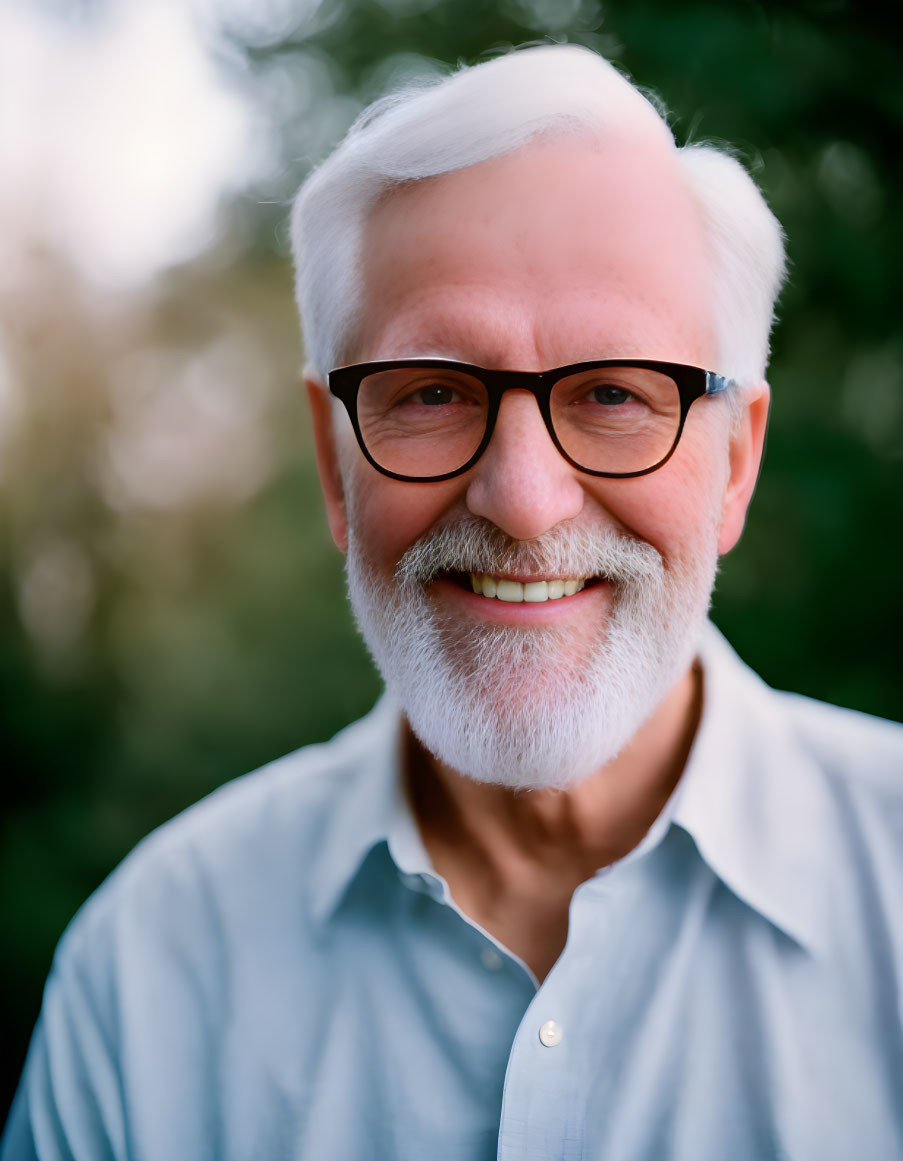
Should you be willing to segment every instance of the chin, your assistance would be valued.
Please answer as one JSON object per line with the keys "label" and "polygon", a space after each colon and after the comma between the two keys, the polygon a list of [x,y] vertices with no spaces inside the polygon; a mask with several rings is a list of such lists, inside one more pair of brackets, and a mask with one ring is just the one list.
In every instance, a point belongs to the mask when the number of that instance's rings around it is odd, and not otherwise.
{"label": "chin", "polygon": [[[650,546],[624,537],[606,537],[606,573],[613,577],[611,609],[603,623],[589,633],[560,625],[531,628],[457,620],[442,613],[428,597],[423,582],[387,580],[367,562],[352,536],[347,561],[349,597],[359,628],[391,694],[401,706],[415,735],[430,754],[453,770],[476,781],[517,789],[563,789],[574,786],[615,759],[692,663],[709,604],[717,559],[714,545],[683,567],[666,569],[660,554]],[[575,562],[575,572],[585,571],[585,562]],[[618,578],[618,554],[625,561]]]}

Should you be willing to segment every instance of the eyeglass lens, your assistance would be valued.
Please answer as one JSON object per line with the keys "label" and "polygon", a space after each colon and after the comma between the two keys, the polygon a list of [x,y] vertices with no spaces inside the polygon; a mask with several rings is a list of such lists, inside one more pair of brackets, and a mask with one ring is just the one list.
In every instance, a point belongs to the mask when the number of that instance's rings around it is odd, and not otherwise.
{"label": "eyeglass lens", "polygon": [[[487,389],[478,377],[453,369],[406,367],[380,371],[363,378],[358,393],[358,419],[363,441],[374,460],[384,469],[402,475],[427,477],[455,471],[471,459],[484,437],[489,409]],[[628,366],[610,366],[581,371],[558,380],[552,390],[550,401],[552,425],[562,448],[575,463],[594,472],[631,473],[652,467],[668,454],[680,429],[681,397],[675,381],[663,372]]]}

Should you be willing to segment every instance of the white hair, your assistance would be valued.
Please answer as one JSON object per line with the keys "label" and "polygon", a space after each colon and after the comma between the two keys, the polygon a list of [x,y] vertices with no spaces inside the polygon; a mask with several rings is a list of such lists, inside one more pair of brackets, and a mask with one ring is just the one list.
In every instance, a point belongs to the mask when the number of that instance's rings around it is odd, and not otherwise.
{"label": "white hair", "polygon": [[775,302],[785,274],[783,232],[750,175],[734,157],[711,145],[694,144],[678,149],[666,121],[652,103],[605,59],[589,49],[574,45],[549,45],[516,50],[425,86],[403,89],[372,104],[357,119],[340,145],[303,183],[295,202],[292,218],[292,243],[296,274],[296,292],[309,362],[321,377],[347,359],[360,306],[360,271],[364,229],[370,209],[391,187],[468,167],[522,148],[539,134],[585,132],[599,139],[630,136],[634,129],[657,132],[674,151],[698,206],[709,243],[713,277],[713,309],[721,364],[715,369],[748,386],[765,377]]}

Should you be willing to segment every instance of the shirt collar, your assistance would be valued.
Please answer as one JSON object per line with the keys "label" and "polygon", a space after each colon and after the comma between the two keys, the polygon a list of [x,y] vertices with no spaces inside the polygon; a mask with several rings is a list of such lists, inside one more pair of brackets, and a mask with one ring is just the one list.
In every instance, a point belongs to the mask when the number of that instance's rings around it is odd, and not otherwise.
{"label": "shirt collar", "polygon": [[[798,943],[812,950],[818,947],[825,922],[819,869],[831,821],[820,773],[795,736],[778,694],[765,685],[737,656],[715,627],[708,623],[699,649],[704,677],[703,712],[685,771],[671,800],[644,841],[627,859],[637,857],[656,844],[671,820],[690,834],[701,857],[733,893]],[[403,718],[398,707],[386,693],[367,716],[346,729],[331,743],[346,779],[329,820],[312,881],[314,917],[321,921],[329,919],[372,848],[384,841],[401,875],[437,880],[407,800],[402,775]]]}
{"label": "shirt collar", "polygon": [[678,788],[674,821],[691,835],[701,856],[733,893],[808,950],[817,950],[826,928],[822,861],[829,846],[832,821],[821,772],[796,735],[782,695],[772,690],[738,658],[719,631],[708,623],[699,649],[704,677],[704,705],[700,725]]}
{"label": "shirt collar", "polygon": [[402,773],[404,735],[402,713],[389,694],[384,693],[369,714],[343,731],[329,745],[337,748],[335,774],[344,782],[337,794],[336,804],[328,819],[323,846],[315,863],[312,878],[313,913],[315,920],[322,922],[332,915],[371,850],[381,842],[385,842],[399,871],[408,875],[431,874],[432,868],[406,795]]}

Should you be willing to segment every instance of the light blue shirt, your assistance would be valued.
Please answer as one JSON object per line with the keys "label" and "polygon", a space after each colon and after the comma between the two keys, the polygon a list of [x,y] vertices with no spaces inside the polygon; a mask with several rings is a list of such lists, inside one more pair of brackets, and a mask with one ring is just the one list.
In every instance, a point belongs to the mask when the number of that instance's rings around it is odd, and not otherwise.
{"label": "light blue shirt", "polygon": [[399,786],[399,714],[387,700],[327,745],[307,748],[222,789],[146,839],[84,907],[61,941],[2,1152],[4,1161],[108,1161],[490,1161],[900,1161],[903,1153],[903,728],[766,688],[711,628],[701,651],[706,690],[701,724],[678,791],[640,848],[582,885],[572,898],[567,946],[542,986],[518,958],[460,912],[430,864]]}

